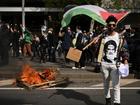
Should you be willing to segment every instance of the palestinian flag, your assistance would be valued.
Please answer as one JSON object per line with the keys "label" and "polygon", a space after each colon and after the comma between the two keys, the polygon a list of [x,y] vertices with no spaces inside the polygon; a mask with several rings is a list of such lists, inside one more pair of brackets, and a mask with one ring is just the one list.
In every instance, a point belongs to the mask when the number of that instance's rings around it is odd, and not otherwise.
{"label": "palestinian flag", "polygon": [[90,17],[94,20],[98,22],[103,25],[106,25],[106,20],[108,16],[113,15],[119,20],[120,20],[129,13],[127,12],[111,13],[104,9],[98,6],[94,5],[84,5],[80,6],[77,6],[71,9],[66,12],[65,13],[63,16],[63,18],[61,22],[62,27],[65,27],[70,24],[72,17],[79,15],[83,15],[82,14]]}

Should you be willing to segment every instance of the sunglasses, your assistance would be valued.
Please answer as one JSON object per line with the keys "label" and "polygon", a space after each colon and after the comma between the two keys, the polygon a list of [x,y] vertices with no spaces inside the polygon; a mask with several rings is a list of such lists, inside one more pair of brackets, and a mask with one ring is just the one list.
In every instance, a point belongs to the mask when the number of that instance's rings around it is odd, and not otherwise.
{"label": "sunglasses", "polygon": [[110,24],[107,26],[111,27],[111,26],[115,27],[117,25],[113,24]]}

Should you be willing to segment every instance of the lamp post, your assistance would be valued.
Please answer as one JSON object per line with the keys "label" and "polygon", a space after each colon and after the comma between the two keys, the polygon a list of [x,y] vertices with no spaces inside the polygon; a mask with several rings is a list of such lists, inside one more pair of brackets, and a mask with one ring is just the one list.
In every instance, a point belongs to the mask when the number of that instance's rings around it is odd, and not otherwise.
{"label": "lamp post", "polygon": [[22,27],[24,31],[25,27],[25,7],[24,9],[25,4],[25,0],[22,0]]}

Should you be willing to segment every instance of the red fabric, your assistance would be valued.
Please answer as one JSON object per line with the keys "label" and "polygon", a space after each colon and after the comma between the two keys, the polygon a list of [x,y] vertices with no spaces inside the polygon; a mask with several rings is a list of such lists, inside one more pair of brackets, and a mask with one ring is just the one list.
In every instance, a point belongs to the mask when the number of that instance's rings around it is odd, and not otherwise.
{"label": "red fabric", "polygon": [[101,11],[101,13],[100,11],[101,15],[105,21],[108,17],[108,16],[112,15],[116,17],[118,21],[119,21],[126,16],[129,12],[125,11],[120,12],[116,13],[106,12]]}

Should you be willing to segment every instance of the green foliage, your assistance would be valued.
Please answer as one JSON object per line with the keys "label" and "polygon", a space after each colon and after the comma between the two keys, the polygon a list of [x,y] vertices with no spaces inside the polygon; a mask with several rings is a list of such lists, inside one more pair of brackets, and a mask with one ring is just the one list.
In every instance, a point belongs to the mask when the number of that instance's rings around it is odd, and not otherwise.
{"label": "green foliage", "polygon": [[121,9],[121,1],[119,0],[114,0],[114,7],[117,9]]}
{"label": "green foliage", "polygon": [[62,7],[62,8],[66,6],[67,5],[75,4],[78,5],[86,4],[90,4],[97,5],[95,4],[99,5],[98,4],[100,5],[101,4],[101,0],[43,0],[47,8],[48,7]]}
{"label": "green foliage", "polygon": [[127,2],[124,0],[111,0],[114,1],[114,8],[118,9],[125,8],[133,8],[134,6],[132,3],[132,1],[127,1]]}

